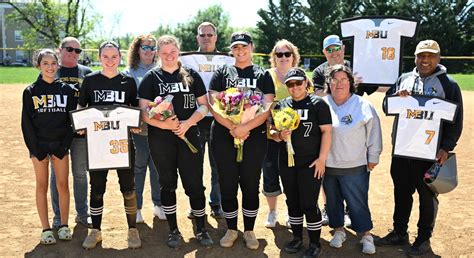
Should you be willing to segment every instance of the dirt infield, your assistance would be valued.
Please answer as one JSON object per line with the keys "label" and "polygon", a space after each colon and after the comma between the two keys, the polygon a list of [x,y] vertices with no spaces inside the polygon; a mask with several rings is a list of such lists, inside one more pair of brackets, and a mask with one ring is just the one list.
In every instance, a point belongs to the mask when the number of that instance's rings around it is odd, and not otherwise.
{"label": "dirt infield", "polygon": [[[260,242],[260,248],[254,252],[245,248],[241,235],[233,248],[224,249],[215,244],[212,248],[206,249],[199,246],[194,237],[192,221],[186,218],[189,202],[181,186],[178,190],[178,223],[186,243],[180,251],[172,251],[165,245],[168,229],[167,223],[153,218],[149,186],[146,181],[143,214],[146,223],[138,226],[144,248],[136,250],[127,250],[126,233],[127,228],[121,194],[118,187],[118,179],[115,173],[110,173],[107,192],[105,198],[105,206],[102,229],[103,233],[103,243],[95,249],[87,251],[81,248],[81,244],[87,232],[86,228],[74,223],[74,206],[72,190],[72,175],[70,179],[71,200],[69,225],[74,229],[73,240],[69,242],[60,242],[52,246],[42,246],[39,242],[41,228],[35,205],[35,181],[33,168],[23,141],[20,127],[21,95],[25,85],[0,85],[0,112],[1,126],[0,146],[3,146],[0,155],[2,162],[0,171],[0,211],[2,223],[0,223],[0,256],[57,257],[132,257],[156,256],[161,257],[297,257],[301,255],[286,255],[283,250],[284,245],[292,236],[283,225],[286,208],[283,197],[279,198],[278,208],[280,225],[273,229],[268,229],[263,226],[267,211],[265,198],[260,194],[260,208],[256,223],[255,233]],[[463,92],[465,113],[463,134],[456,149],[460,184],[455,191],[439,197],[440,203],[438,216],[432,240],[434,256],[451,257],[474,257],[474,224],[470,220],[474,215],[474,173],[474,139],[473,129],[474,121],[474,92]],[[374,225],[373,233],[377,236],[384,236],[391,227],[393,207],[393,187],[389,172],[391,148],[390,135],[393,117],[386,117],[381,110],[382,93],[376,93],[368,98],[374,104],[382,120],[384,147],[380,163],[372,174],[369,199]],[[329,247],[328,242],[331,237],[331,229],[323,226],[321,243],[323,248],[322,257],[362,257],[358,240],[353,231],[348,230],[348,239],[342,248],[337,250]],[[225,221],[208,217],[210,234],[216,243],[225,232]],[[403,248],[379,247],[374,257],[404,257]],[[418,212],[418,201],[416,197],[409,228],[411,241],[415,241]],[[209,187],[210,179],[209,165],[205,163],[205,185]],[[242,217],[239,213],[239,228],[243,229]],[[50,222],[53,216],[50,208]]]}

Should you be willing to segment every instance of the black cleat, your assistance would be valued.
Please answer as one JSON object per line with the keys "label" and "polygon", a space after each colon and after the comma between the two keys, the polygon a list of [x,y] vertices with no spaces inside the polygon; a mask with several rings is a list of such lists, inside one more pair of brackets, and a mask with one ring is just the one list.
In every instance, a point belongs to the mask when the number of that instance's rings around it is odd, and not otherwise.
{"label": "black cleat", "polygon": [[406,254],[410,257],[422,256],[423,255],[428,253],[428,252],[432,251],[429,239],[422,242],[417,239],[409,249]]}
{"label": "black cleat", "polygon": [[305,258],[312,258],[319,257],[321,253],[321,247],[315,244],[310,244],[309,248],[305,251],[302,257]]}
{"label": "black cleat", "polygon": [[288,253],[296,253],[300,251],[303,246],[303,242],[301,238],[299,237],[294,237],[292,241],[289,242],[285,245],[285,249],[284,250]]}
{"label": "black cleat", "polygon": [[168,237],[167,244],[169,247],[174,249],[177,250],[181,247],[183,239],[181,234],[178,229],[173,229],[175,230],[170,231]]}
{"label": "black cleat", "polygon": [[380,238],[375,241],[376,246],[396,246],[409,244],[408,239],[408,235],[407,233],[403,234],[401,234],[393,230],[388,234],[384,237]]}
{"label": "black cleat", "polygon": [[208,231],[203,229],[201,233],[200,231],[196,236],[196,239],[199,241],[202,246],[209,247],[213,245],[213,241],[208,232],[206,232]]}

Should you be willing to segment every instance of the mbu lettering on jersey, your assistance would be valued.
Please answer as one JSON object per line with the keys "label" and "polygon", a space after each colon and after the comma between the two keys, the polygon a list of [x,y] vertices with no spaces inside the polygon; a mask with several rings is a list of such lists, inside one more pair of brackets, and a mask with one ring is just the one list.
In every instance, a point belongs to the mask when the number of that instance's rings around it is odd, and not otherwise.
{"label": "mbu lettering on jersey", "polygon": [[387,39],[388,37],[388,31],[384,30],[367,30],[366,33],[366,39],[379,39],[379,38],[383,39]]}
{"label": "mbu lettering on jersey", "polygon": [[123,91],[103,90],[94,90],[94,101],[97,102],[110,102],[125,103],[125,92]]}
{"label": "mbu lettering on jersey", "polygon": [[257,88],[257,79],[255,78],[235,78],[237,79],[226,78],[226,88],[229,88],[233,87],[237,88],[242,87],[246,87],[254,89]]}
{"label": "mbu lettering on jersey", "polygon": [[66,95],[42,95],[38,96],[32,96],[35,111],[36,109],[38,113],[56,112],[66,112],[67,100],[68,96]]}
{"label": "mbu lettering on jersey", "polygon": [[214,72],[216,71],[224,65],[222,64],[198,64],[198,72]]}
{"label": "mbu lettering on jersey", "polygon": [[307,109],[296,109],[297,114],[300,116],[300,120],[304,120],[302,121],[308,120],[308,116],[309,110]]}
{"label": "mbu lettering on jersey", "polygon": [[171,93],[184,92],[190,92],[190,90],[189,86],[182,83],[183,82],[178,82],[176,83],[160,83],[159,85],[160,95]]}
{"label": "mbu lettering on jersey", "polygon": [[406,118],[409,119],[420,119],[429,120],[433,120],[434,112],[435,111],[421,110],[417,110],[407,109],[407,114]]}
{"label": "mbu lettering on jersey", "polygon": [[113,130],[120,130],[120,121],[100,121],[98,122],[94,122],[94,131],[98,131]]}

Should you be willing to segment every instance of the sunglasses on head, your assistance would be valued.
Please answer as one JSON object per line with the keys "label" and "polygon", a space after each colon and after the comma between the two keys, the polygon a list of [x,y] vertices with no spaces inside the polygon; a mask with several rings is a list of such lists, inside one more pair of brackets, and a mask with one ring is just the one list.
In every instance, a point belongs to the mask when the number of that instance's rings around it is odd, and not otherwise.
{"label": "sunglasses on head", "polygon": [[78,48],[69,47],[65,47],[65,48],[67,52],[73,52],[73,50],[76,54],[80,54],[82,51],[82,49]]}
{"label": "sunglasses on head", "polygon": [[140,48],[144,51],[149,51],[147,50],[151,51],[155,51],[156,50],[156,46],[145,45],[141,45]]}
{"label": "sunglasses on head", "polygon": [[276,52],[275,54],[278,58],[282,58],[284,56],[288,58],[288,57],[292,56],[293,53],[291,52]]}
{"label": "sunglasses on head", "polygon": [[339,46],[337,45],[332,48],[331,47],[327,47],[326,50],[328,53],[331,53],[339,51],[342,49],[342,46]]}
{"label": "sunglasses on head", "polygon": [[208,38],[209,36],[209,38],[214,36],[214,34],[209,34],[211,33],[207,34],[199,34],[199,36],[203,38],[207,36]]}
{"label": "sunglasses on head", "polygon": [[296,86],[300,86],[303,85],[303,81],[297,80],[293,81],[290,81],[286,83],[287,88],[292,88]]}

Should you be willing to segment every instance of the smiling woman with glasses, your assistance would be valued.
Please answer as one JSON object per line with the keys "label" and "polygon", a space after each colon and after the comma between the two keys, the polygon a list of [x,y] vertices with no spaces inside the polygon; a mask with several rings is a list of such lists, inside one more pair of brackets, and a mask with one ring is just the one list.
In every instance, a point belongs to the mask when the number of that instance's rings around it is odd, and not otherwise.
{"label": "smiling woman with glasses", "polygon": [[[147,171],[149,167],[151,192],[152,201],[154,205],[153,214],[161,220],[167,220],[162,207],[161,200],[160,187],[158,173],[150,155],[150,150],[148,144],[148,129],[147,124],[141,121],[141,132],[132,135],[136,148],[134,169],[137,200],[137,212],[136,223],[145,223],[141,211],[143,204],[143,195],[145,180]],[[156,66],[157,56],[156,38],[150,34],[144,34],[135,38],[131,44],[128,51],[128,66],[125,70],[124,73],[134,78],[137,85],[138,86],[147,72]]]}
{"label": "smiling woman with glasses", "polygon": [[[282,192],[280,185],[278,162],[278,144],[273,140],[269,134],[267,136],[268,145],[265,160],[262,166],[263,174],[263,193],[266,197],[269,209],[269,211],[265,223],[265,227],[271,228],[275,227],[278,220],[276,211],[277,207],[277,198]],[[268,69],[273,81],[276,95],[274,101],[276,102],[289,96],[288,90],[284,83],[285,75],[289,69],[298,65],[300,58],[298,49],[294,44],[287,40],[281,40],[276,43],[271,52],[269,60],[272,68]]]}
{"label": "smiling woman with glasses", "polygon": [[366,254],[374,254],[376,251],[373,238],[370,232],[373,227],[368,202],[368,196],[370,171],[374,169],[378,163],[382,148],[382,142],[380,120],[374,108],[370,102],[355,94],[354,77],[349,67],[340,64],[329,67],[326,76],[326,86],[328,95],[323,98],[329,104],[333,121],[333,133],[331,147],[326,164],[326,171],[323,186],[326,196],[327,206],[326,210],[329,218],[329,226],[335,230],[329,245],[335,248],[341,248],[346,239],[346,234],[344,228],[344,200],[347,204],[353,230],[361,236],[362,252]]}

